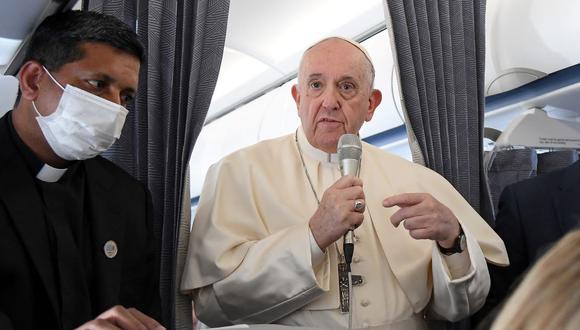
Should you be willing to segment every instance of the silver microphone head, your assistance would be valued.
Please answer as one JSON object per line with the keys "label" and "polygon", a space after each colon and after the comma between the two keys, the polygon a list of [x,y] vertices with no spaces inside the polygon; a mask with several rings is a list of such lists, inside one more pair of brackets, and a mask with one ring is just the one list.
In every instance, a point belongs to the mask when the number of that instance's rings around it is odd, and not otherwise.
{"label": "silver microphone head", "polygon": [[337,149],[340,169],[342,176],[349,175],[358,176],[361,156],[362,156],[362,145],[359,136],[352,134],[343,134],[340,138],[338,142]]}

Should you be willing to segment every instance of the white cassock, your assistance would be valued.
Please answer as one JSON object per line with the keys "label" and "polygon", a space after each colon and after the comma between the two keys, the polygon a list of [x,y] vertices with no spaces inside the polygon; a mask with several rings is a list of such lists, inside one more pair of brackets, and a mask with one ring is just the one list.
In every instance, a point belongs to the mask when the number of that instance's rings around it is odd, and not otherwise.
{"label": "white cassock", "polygon": [[[349,316],[339,311],[338,266],[341,244],[330,245],[323,253],[313,241],[308,224],[318,205],[307,176],[307,170],[318,197],[322,198],[324,191],[340,178],[336,154],[328,154],[310,146],[300,127],[296,134],[262,142],[231,154],[212,166],[208,172],[197,210],[190,238],[188,256],[181,284],[182,292],[192,292],[198,318],[207,325],[217,326],[239,323],[273,323],[334,329],[347,328]],[[484,303],[490,284],[486,261],[501,265],[509,264],[504,243],[452,186],[443,178],[431,170],[363,143],[360,175],[366,199],[365,221],[355,232],[356,238],[352,272],[363,276],[364,284],[353,287],[352,303],[353,327],[377,327],[383,329],[420,329],[426,327],[425,315],[454,320],[461,319],[476,311]],[[402,226],[395,228],[388,219],[398,208],[383,208],[382,201],[388,195],[427,192],[451,209],[460,222],[467,238],[467,251],[449,257],[441,255],[434,241],[413,239]],[[297,143],[302,151],[305,166],[303,166]]]}

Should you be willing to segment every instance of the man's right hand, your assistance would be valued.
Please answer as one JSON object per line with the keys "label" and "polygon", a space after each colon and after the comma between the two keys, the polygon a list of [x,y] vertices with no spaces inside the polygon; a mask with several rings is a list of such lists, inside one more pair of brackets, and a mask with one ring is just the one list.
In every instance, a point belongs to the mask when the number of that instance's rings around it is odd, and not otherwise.
{"label": "man's right hand", "polygon": [[350,229],[356,228],[363,222],[364,216],[364,208],[360,211],[354,211],[354,205],[357,200],[364,202],[365,196],[364,196],[362,180],[353,176],[344,176],[327,189],[324,193],[322,199],[318,208],[309,221],[309,225],[313,235],[319,247],[323,250],[341,237]]}
{"label": "man's right hand", "polygon": [[104,312],[95,319],[84,324],[76,329],[79,330],[120,330],[118,329],[127,330],[165,330],[165,328],[155,320],[146,315],[134,308],[129,308],[127,309],[122,306],[117,305]]}

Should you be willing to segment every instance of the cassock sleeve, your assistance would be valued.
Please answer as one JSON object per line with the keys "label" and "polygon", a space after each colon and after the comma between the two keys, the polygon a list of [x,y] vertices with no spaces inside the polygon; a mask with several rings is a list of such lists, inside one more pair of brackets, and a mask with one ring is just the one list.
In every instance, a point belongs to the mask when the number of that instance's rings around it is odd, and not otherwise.
{"label": "cassock sleeve", "polygon": [[192,293],[196,315],[204,323],[213,327],[239,323],[270,323],[308,304],[329,289],[330,278],[329,274],[330,262],[328,254],[323,255],[324,260],[313,268],[308,223],[304,219],[279,230],[268,228],[259,210],[261,206],[252,192],[252,178],[238,168],[218,163],[208,174],[192,230],[186,266],[182,282],[182,291]]}
{"label": "cassock sleeve", "polygon": [[315,273],[312,266],[311,261],[308,225],[294,226],[253,243],[239,267],[223,279],[205,287],[195,290],[194,297],[196,314],[201,321],[210,326],[219,326],[235,323],[270,323],[302,307],[315,299],[328,288],[328,262],[323,263]]}
{"label": "cassock sleeve", "polygon": [[444,257],[439,251],[435,242],[432,252],[433,294],[431,302],[429,306],[428,315],[437,318],[442,318],[452,321],[456,321],[466,317],[477,311],[484,303],[490,287],[490,279],[485,258],[480,246],[468,230],[464,228],[467,244],[467,250],[460,254]]}

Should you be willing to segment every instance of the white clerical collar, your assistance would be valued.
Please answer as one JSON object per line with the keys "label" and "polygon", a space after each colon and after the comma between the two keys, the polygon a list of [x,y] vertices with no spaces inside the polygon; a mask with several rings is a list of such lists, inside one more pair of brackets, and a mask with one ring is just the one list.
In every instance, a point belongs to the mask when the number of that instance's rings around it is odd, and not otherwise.
{"label": "white clerical collar", "polygon": [[40,180],[45,182],[52,183],[56,182],[65,174],[68,169],[69,168],[58,169],[60,168],[55,168],[47,164],[44,164],[38,173],[37,172],[36,178]]}
{"label": "white clerical collar", "polygon": [[306,155],[311,158],[313,158],[319,161],[324,164],[324,163],[336,165],[338,164],[338,153],[328,153],[324,151],[318,149],[311,145],[304,134],[302,126],[300,126],[297,131],[298,142],[304,153]]}

